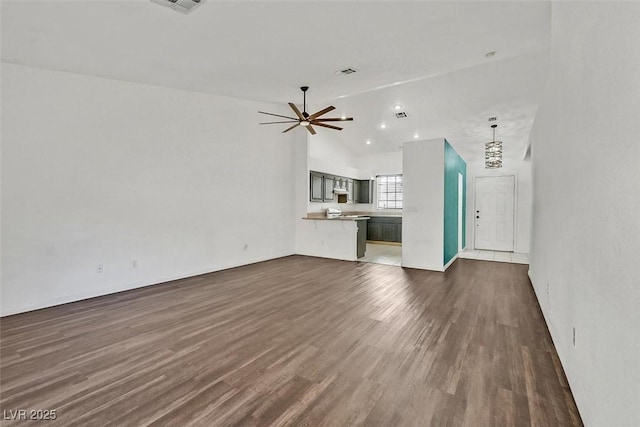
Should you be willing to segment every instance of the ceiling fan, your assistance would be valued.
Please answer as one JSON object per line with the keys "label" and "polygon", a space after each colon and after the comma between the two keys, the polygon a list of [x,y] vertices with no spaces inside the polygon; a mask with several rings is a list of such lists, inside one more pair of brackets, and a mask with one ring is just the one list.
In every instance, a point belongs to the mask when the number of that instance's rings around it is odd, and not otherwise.
{"label": "ceiling fan", "polygon": [[323,122],[353,121],[353,117],[331,118],[320,118],[325,114],[335,109],[335,107],[331,106],[325,108],[313,114],[309,115],[306,111],[306,92],[309,88],[307,85],[300,88],[303,92],[303,109],[302,113],[294,103],[288,103],[288,104],[294,112],[297,117],[292,117],[260,111],[258,111],[259,113],[283,118],[290,119],[286,121],[268,122],[258,123],[262,125],[267,124],[296,123],[283,131],[283,133],[287,132],[298,126],[304,126],[314,136],[316,132],[311,125],[337,130],[342,130],[342,128],[325,123]]}

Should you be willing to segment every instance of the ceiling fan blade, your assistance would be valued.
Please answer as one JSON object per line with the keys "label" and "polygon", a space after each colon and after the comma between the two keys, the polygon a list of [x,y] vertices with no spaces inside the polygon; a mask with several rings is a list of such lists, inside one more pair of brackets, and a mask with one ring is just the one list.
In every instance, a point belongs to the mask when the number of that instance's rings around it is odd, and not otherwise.
{"label": "ceiling fan blade", "polygon": [[296,118],[282,115],[276,114],[260,111],[257,112],[259,113],[273,116],[285,118],[293,120],[296,120]]}
{"label": "ceiling fan blade", "polygon": [[330,121],[353,121],[353,118],[351,117],[347,117],[349,118],[318,118],[313,120],[316,121],[323,121],[321,122]]}
{"label": "ceiling fan blade", "polygon": [[311,120],[312,120],[325,114],[335,109],[335,107],[331,106],[328,107],[313,114],[308,118]]}
{"label": "ceiling fan blade", "polygon": [[307,130],[313,135],[317,134],[316,133],[316,131],[311,127],[313,126],[309,125],[305,127],[308,129]]}
{"label": "ceiling fan blade", "polygon": [[292,120],[288,121],[284,121],[270,122],[266,122],[258,123],[262,125],[267,124],[273,124],[290,123],[297,123],[300,121],[296,120]]}
{"label": "ceiling fan blade", "polygon": [[299,123],[296,123],[296,124],[288,128],[281,133],[283,133],[287,132],[293,129],[299,125]]}
{"label": "ceiling fan blade", "polygon": [[305,118],[299,110],[296,105],[292,103],[288,103],[288,104],[296,114],[300,120],[305,120]]}
{"label": "ceiling fan blade", "polygon": [[338,130],[342,130],[343,128],[331,125],[325,124],[320,122],[314,121],[312,124],[316,126],[319,126],[332,129]]}

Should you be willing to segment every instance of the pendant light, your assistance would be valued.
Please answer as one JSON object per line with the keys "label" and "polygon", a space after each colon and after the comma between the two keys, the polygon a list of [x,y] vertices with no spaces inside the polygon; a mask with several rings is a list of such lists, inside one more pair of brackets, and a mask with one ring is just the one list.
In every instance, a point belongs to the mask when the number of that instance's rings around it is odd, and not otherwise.
{"label": "pendant light", "polygon": [[493,141],[485,143],[485,169],[496,169],[502,167],[502,141],[496,141],[495,136],[495,132],[498,124],[494,124],[490,126],[493,130]]}

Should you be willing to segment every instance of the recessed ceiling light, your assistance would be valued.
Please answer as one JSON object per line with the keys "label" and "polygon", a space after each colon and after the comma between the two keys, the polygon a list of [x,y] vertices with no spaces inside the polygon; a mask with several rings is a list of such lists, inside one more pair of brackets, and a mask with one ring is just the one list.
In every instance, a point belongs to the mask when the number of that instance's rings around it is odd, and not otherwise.
{"label": "recessed ceiling light", "polygon": [[419,134],[417,133],[415,133],[413,137],[416,139],[419,138]]}
{"label": "recessed ceiling light", "polygon": [[383,122],[380,126],[381,129],[385,129],[386,128],[386,124],[384,123]]}
{"label": "recessed ceiling light", "polygon": [[485,57],[490,58],[495,56],[496,55],[496,51],[492,51],[487,53],[486,52]]}
{"label": "recessed ceiling light", "polygon": [[394,109],[396,110],[400,110],[404,107],[400,104],[396,104],[395,106],[394,104]]}
{"label": "recessed ceiling light", "polygon": [[368,139],[366,142],[367,145],[370,145],[371,143],[370,139],[369,141]]}

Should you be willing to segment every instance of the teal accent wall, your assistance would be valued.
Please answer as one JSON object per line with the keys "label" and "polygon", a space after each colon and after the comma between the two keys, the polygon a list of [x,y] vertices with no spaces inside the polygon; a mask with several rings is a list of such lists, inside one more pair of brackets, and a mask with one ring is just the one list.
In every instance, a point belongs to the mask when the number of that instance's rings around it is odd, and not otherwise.
{"label": "teal accent wall", "polygon": [[458,154],[449,143],[445,139],[444,144],[444,217],[444,254],[443,265],[445,265],[458,253],[458,175],[460,172],[463,176],[463,205],[462,210],[463,214],[462,231],[463,248],[465,246],[466,238],[466,163]]}

